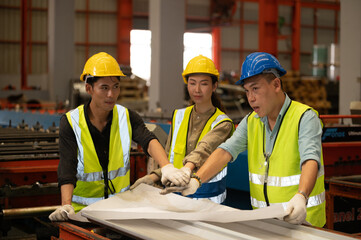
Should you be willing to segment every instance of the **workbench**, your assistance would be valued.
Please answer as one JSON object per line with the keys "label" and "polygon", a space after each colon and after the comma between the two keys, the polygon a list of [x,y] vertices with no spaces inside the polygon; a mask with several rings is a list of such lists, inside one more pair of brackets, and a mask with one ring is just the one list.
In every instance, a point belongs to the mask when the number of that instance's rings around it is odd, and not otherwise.
{"label": "workbench", "polygon": [[[79,234],[80,229],[66,223],[59,223],[60,234],[58,239],[91,239],[88,234],[98,232],[99,227],[112,232],[116,233],[131,239],[142,239],[203,240],[266,239],[316,239],[320,240],[327,239],[335,239],[339,240],[356,239],[351,235],[315,227],[300,225],[294,225],[277,219],[282,213],[283,205],[275,205],[255,210],[241,210],[214,203],[208,200],[194,200],[173,193],[165,195],[159,195],[160,189],[141,184],[135,189],[118,194],[108,199],[102,200],[86,207],[75,215],[69,215],[70,220],[83,221],[79,224],[96,224],[98,228],[88,228]],[[78,238],[85,233],[86,238]],[[103,233],[101,236],[112,239]]]}
{"label": "workbench", "polygon": [[61,239],[65,240],[70,239],[74,240],[87,239],[100,240],[117,239],[136,240],[140,239],[151,240],[157,239],[188,240],[213,240],[250,239],[254,240],[265,239],[271,240],[300,239],[315,239],[322,240],[331,239],[344,240],[361,239],[356,236],[326,229],[300,225],[293,225],[279,220],[273,219],[250,221],[227,223],[217,223],[194,221],[158,220],[140,219],[138,220],[122,220],[102,222],[94,222],[98,226],[85,227],[81,227],[69,222],[58,223],[59,227],[59,238],[52,236],[52,240]]}
{"label": "workbench", "polygon": [[[326,208],[326,220],[328,229],[336,229],[343,232],[355,233],[361,237],[361,175],[352,175],[354,176],[333,177],[325,181],[328,183],[329,188],[326,194],[327,207]],[[335,205],[335,200],[342,200],[344,204]]]}

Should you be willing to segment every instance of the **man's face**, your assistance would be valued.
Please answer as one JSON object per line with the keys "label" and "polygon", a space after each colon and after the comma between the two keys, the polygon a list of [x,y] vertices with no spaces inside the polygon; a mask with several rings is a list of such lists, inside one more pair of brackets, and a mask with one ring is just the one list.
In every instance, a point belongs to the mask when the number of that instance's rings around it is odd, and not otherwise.
{"label": "man's face", "polygon": [[276,90],[274,84],[274,80],[269,82],[265,79],[260,76],[256,76],[245,80],[244,89],[245,89],[248,101],[253,110],[260,116],[258,117],[264,117],[269,115],[274,108],[274,104],[276,96]]}
{"label": "man's face", "polygon": [[120,81],[115,77],[104,77],[99,79],[91,86],[90,84],[86,84],[86,91],[91,95],[93,104],[95,104],[95,107],[99,108],[106,111],[111,111],[113,108],[117,100],[120,93]]}

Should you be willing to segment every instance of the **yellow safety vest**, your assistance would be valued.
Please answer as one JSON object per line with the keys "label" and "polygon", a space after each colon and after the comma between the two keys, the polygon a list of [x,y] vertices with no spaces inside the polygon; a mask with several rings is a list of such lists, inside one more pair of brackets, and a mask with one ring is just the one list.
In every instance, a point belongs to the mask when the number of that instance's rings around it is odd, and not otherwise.
{"label": "yellow safety vest", "polygon": [[[306,105],[292,101],[284,116],[271,154],[268,159],[268,164],[264,164],[266,158],[264,153],[265,145],[265,127],[260,118],[255,118],[255,111],[248,118],[248,159],[250,187],[251,203],[253,208],[267,207],[267,199],[269,204],[276,203],[283,203],[284,207],[290,199],[297,193],[301,174],[300,165],[300,158],[298,144],[299,123],[304,112],[311,109],[318,114],[315,110]],[[307,206],[307,216],[306,220],[314,226],[323,227],[326,221],[325,212],[324,170],[322,152],[321,153],[321,164],[313,191],[311,192]]]}
{"label": "yellow safety vest", "polygon": [[[190,118],[191,113],[193,109],[194,105],[193,105],[186,108],[175,110],[172,121],[172,136],[169,153],[169,161],[177,168],[183,167],[183,160],[186,154],[187,139],[188,133],[188,129]],[[227,167],[224,167],[219,173],[206,183],[203,183],[201,187],[197,191],[195,194],[188,196],[194,198],[207,198],[215,202],[219,203],[223,202],[226,196],[226,183]],[[209,119],[205,125],[197,141],[197,145],[203,138],[206,134],[219,124],[225,121],[233,122],[227,115],[217,108],[215,112]]]}
{"label": "yellow safety vest", "polygon": [[[77,181],[76,186],[73,192],[72,204],[76,212],[80,210],[84,207],[104,198],[104,180],[103,171],[98,158],[91,135],[86,122],[84,111],[84,104],[70,111],[66,115],[68,120],[75,134],[78,148]],[[130,179],[130,152],[132,133],[128,110],[121,105],[115,105],[113,109],[113,115],[110,134],[108,173],[108,178],[114,186],[116,193],[122,192],[129,189]]]}

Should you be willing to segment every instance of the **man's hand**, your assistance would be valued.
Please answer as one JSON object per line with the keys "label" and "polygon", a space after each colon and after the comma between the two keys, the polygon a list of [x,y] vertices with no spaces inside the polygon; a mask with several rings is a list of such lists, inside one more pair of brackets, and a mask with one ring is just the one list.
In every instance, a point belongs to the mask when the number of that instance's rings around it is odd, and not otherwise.
{"label": "man's hand", "polygon": [[65,221],[69,220],[68,215],[69,214],[75,214],[74,207],[73,209],[72,205],[66,204],[68,205],[64,205],[57,208],[54,212],[49,215],[49,219],[52,221]]}
{"label": "man's hand", "polygon": [[181,192],[182,195],[185,196],[193,194],[196,192],[200,185],[197,179],[193,178],[191,178],[189,182],[186,186],[176,187],[178,186],[173,186],[164,188],[164,189],[159,193],[164,195],[166,194],[174,192]]}
{"label": "man's hand", "polygon": [[161,180],[161,181],[164,186],[169,185],[169,182],[174,185],[177,186],[186,186],[188,183],[190,179],[190,173],[186,172],[181,169],[178,169],[173,166],[173,164],[168,164],[161,168],[162,175]]}
{"label": "man's hand", "polygon": [[150,175],[147,175],[137,180],[134,184],[130,186],[130,190],[132,190],[142,183],[149,185],[153,185],[154,184],[154,180],[153,179]]}
{"label": "man's hand", "polygon": [[287,215],[284,217],[284,221],[288,222],[292,224],[302,224],[305,220],[307,215],[306,208],[306,201],[305,197],[301,194],[297,193],[288,203],[287,205],[286,212]]}

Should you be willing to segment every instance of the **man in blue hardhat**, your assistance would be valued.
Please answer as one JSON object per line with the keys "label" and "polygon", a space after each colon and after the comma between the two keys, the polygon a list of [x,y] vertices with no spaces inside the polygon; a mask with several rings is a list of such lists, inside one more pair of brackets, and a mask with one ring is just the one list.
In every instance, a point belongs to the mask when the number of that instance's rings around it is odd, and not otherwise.
{"label": "man in blue hardhat", "polygon": [[[233,135],[215,150],[196,174],[205,183],[227,163],[236,159],[239,153],[248,150],[248,161],[251,204],[253,208],[261,208],[277,203],[282,203],[286,212],[285,221],[294,224],[301,224],[307,222],[315,226],[323,227],[326,221],[325,210],[324,170],[321,143],[322,126],[317,111],[308,106],[290,99],[287,94],[283,91],[280,77],[286,74],[286,72],[275,57],[268,53],[256,52],[247,56],[242,66],[241,78],[236,84],[242,85],[246,92],[247,98],[253,111],[243,118]],[[187,189],[188,194],[193,189]]]}

